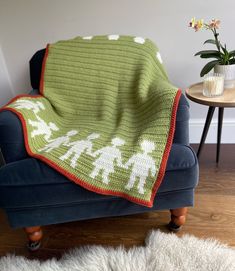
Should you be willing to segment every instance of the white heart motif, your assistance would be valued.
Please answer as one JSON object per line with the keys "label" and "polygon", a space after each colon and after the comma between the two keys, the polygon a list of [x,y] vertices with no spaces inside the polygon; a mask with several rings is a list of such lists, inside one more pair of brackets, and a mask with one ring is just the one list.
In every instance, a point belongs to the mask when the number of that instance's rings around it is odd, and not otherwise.
{"label": "white heart motif", "polygon": [[94,37],[92,36],[87,36],[82,38],[85,40],[90,40]]}
{"label": "white heart motif", "polygon": [[136,43],[143,44],[145,43],[145,39],[141,37],[135,37],[134,40]]}
{"label": "white heart motif", "polygon": [[156,56],[160,63],[162,64],[163,62],[161,56],[161,55],[158,51],[156,55]]}
{"label": "white heart motif", "polygon": [[119,39],[119,35],[109,35],[108,38],[110,40],[118,40]]}

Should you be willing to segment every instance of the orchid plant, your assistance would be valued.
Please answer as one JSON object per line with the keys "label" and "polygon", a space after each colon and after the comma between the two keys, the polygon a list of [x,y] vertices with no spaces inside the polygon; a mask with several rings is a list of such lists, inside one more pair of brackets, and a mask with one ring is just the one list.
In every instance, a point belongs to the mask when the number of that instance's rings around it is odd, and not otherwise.
{"label": "orchid plant", "polygon": [[219,28],[220,24],[220,20],[213,19],[208,23],[204,23],[204,19],[198,20],[192,18],[188,26],[195,30],[195,32],[196,32],[202,29],[208,30],[212,31],[214,38],[215,39],[209,39],[204,42],[204,44],[212,44],[216,46],[216,50],[206,50],[200,51],[195,54],[195,56],[199,56],[204,59],[208,59],[210,58],[214,59],[206,64],[201,71],[200,76],[202,77],[209,72],[216,66],[214,65],[228,65],[235,64],[235,50],[231,51],[228,51],[226,44],[223,45],[218,38],[219,34],[217,31]]}

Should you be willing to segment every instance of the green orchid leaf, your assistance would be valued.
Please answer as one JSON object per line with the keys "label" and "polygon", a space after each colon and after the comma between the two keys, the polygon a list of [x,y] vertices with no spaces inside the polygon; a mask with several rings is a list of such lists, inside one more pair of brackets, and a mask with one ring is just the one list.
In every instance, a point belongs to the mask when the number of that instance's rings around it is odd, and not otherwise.
{"label": "green orchid leaf", "polygon": [[232,64],[235,64],[235,58],[231,59],[229,61],[230,66]]}
{"label": "green orchid leaf", "polygon": [[222,50],[225,55],[229,54],[228,53],[228,52],[226,48],[226,43],[224,47],[221,45]]}
{"label": "green orchid leaf", "polygon": [[216,64],[219,64],[219,61],[218,60],[214,60],[210,62],[205,65],[201,71],[200,76],[202,77],[213,69]]}
{"label": "green orchid leaf", "polygon": [[216,41],[213,39],[209,39],[205,41],[204,44],[208,43],[212,44],[216,44]]}
{"label": "green orchid leaf", "polygon": [[220,52],[217,50],[205,50],[197,52],[194,56],[196,56],[204,54],[216,54]]}
{"label": "green orchid leaf", "polygon": [[218,53],[216,54],[201,54],[200,57],[204,59],[213,58],[215,58],[219,60],[221,59],[221,55]]}
{"label": "green orchid leaf", "polygon": [[229,57],[231,57],[235,56],[235,50],[229,52]]}

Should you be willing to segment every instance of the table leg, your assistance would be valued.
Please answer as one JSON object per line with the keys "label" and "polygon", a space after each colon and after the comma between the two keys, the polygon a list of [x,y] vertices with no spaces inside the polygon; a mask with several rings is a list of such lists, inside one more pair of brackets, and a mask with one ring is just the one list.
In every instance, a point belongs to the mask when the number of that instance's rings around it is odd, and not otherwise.
{"label": "table leg", "polygon": [[223,107],[219,107],[218,116],[218,123],[217,138],[217,148],[216,159],[216,163],[219,163],[220,147],[221,139],[222,129],[223,119],[224,109]]}
{"label": "table leg", "polygon": [[207,115],[206,120],[203,131],[200,143],[197,153],[197,157],[199,158],[200,154],[206,138],[209,128],[211,122],[215,109],[215,107],[211,106],[210,106],[208,110],[208,111]]}

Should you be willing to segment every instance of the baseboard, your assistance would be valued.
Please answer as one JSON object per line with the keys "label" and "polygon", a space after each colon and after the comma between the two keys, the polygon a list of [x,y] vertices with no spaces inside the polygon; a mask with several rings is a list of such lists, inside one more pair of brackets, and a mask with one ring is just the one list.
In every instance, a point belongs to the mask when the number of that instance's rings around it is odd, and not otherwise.
{"label": "baseboard", "polygon": [[[221,143],[231,144],[235,144],[235,119],[224,119],[223,123]],[[191,143],[199,143],[201,138],[202,132],[204,127],[205,119],[191,119],[189,125],[190,144]],[[206,140],[206,143],[216,143],[217,141],[217,120],[212,120],[209,131],[208,132]]]}

